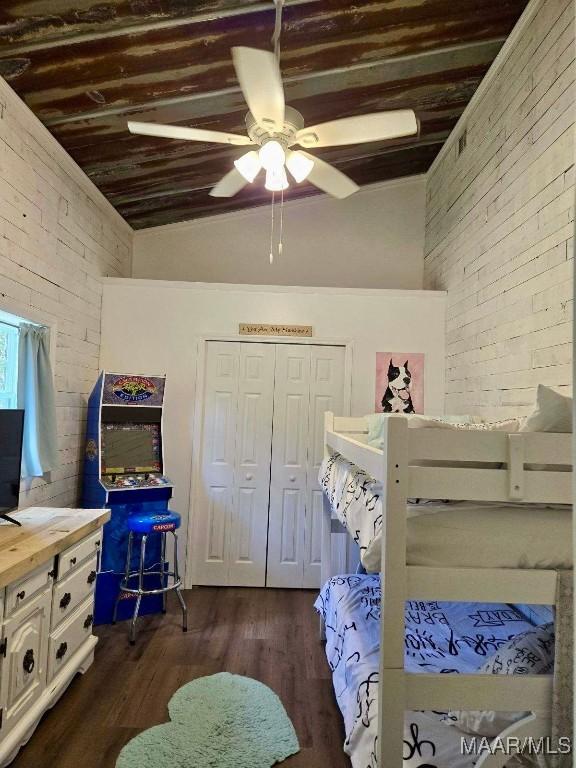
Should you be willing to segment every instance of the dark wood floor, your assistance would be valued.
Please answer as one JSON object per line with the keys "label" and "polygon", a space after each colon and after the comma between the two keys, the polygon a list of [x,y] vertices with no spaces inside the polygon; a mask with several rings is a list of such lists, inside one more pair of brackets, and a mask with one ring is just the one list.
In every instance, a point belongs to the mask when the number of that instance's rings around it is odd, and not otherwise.
{"label": "dark wood floor", "polygon": [[341,717],[335,701],[324,651],[318,639],[318,621],[312,606],[315,595],[313,591],[227,588],[198,588],[185,593],[189,610],[189,632],[182,634],[175,597],[170,597],[168,615],[141,618],[139,636],[135,647],[128,646],[125,623],[98,628],[99,641],[94,666],[83,676],[78,676],[53,710],[45,715],[34,735],[12,764],[13,768],[113,768],[119,751],[126,742],[140,731],[167,720],[167,703],[178,687],[200,676],[226,671],[259,679],[279,695],[297,731],[302,751],[282,764],[288,768],[350,768],[350,763],[342,751],[343,733]]}

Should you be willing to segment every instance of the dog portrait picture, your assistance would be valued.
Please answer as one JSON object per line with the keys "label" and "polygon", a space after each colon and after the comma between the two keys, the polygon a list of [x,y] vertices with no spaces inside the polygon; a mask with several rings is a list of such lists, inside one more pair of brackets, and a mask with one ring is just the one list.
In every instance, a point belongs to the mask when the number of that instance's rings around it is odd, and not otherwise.
{"label": "dog portrait picture", "polygon": [[379,352],[376,355],[376,387],[375,412],[409,414],[424,412],[424,354],[395,352],[391,353]]}

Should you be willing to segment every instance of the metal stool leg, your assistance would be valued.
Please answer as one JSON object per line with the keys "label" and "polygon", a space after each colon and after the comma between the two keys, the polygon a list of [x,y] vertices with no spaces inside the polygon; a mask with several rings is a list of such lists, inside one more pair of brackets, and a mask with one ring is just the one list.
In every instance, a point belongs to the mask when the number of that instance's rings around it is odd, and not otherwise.
{"label": "metal stool leg", "polygon": [[[183,632],[187,632],[187,608],[179,584],[175,589],[182,611],[182,626]],[[178,541],[176,533],[172,531],[174,542],[174,579],[177,584],[180,580],[178,561]]]}
{"label": "metal stool leg", "polygon": [[[131,530],[128,537],[127,554],[125,564],[125,569],[124,576],[119,585],[127,586],[130,572],[130,568],[132,549],[133,534]],[[112,624],[116,624],[118,607],[122,593],[120,586],[116,597],[114,606]]]}
{"label": "metal stool leg", "polygon": [[130,629],[130,644],[134,646],[136,635],[136,623],[138,618],[138,614],[141,602],[143,590],[143,583],[145,562],[147,535],[143,534],[142,536],[138,577],[138,592]]}
{"label": "metal stool leg", "polygon": [[[160,568],[160,583],[163,590],[167,585],[167,579],[165,573],[166,551],[166,533],[161,533],[161,545]],[[162,592],[162,612],[166,615],[167,605],[167,592]]]}

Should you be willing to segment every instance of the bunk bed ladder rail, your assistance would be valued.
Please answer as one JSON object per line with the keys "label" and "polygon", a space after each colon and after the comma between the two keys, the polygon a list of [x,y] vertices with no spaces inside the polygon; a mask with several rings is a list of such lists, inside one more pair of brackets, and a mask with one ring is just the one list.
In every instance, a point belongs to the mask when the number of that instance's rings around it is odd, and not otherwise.
{"label": "bunk bed ladder rail", "polygon": [[406,419],[387,419],[386,439],[380,457],[381,465],[378,473],[373,476],[382,482],[383,515],[382,526],[382,549],[381,573],[388,576],[382,578],[379,690],[379,713],[378,766],[402,765],[404,726],[408,679],[404,669],[405,643],[404,631],[405,602],[408,598],[405,549],[406,535],[406,502],[408,486],[408,434]]}

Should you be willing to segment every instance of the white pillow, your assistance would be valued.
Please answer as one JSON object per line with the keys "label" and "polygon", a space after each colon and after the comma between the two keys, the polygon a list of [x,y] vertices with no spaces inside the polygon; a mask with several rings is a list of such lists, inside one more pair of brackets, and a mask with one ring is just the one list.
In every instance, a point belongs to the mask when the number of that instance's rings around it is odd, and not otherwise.
{"label": "white pillow", "polygon": [[538,385],[536,408],[527,418],[519,431],[524,432],[543,432],[566,433],[572,432],[572,413],[573,401],[571,397],[563,395],[550,388],[543,385]]}
{"label": "white pillow", "polygon": [[[543,674],[552,672],[554,663],[554,633],[553,622],[527,631],[516,636],[491,656],[477,671],[483,674]],[[527,711],[510,712],[478,711],[451,711],[449,715],[453,724],[466,732],[489,737],[497,736],[506,728],[529,714]]]}

